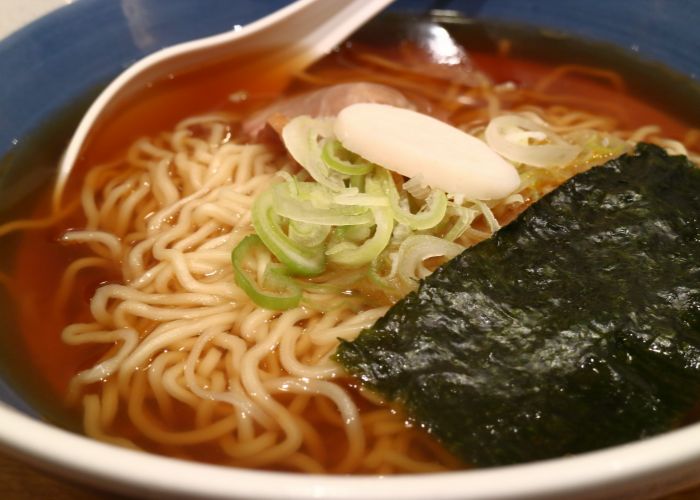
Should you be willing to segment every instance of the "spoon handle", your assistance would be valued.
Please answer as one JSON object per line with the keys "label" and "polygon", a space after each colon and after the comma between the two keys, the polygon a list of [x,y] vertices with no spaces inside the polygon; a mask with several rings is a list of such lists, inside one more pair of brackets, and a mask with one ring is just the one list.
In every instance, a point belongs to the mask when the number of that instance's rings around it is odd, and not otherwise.
{"label": "spoon handle", "polygon": [[347,38],[357,29],[392,2],[394,0],[302,0],[292,5],[304,4],[296,14],[289,30],[281,35],[286,39],[282,45],[293,44],[305,55],[299,59],[301,64],[313,62],[326,54]]}
{"label": "spoon handle", "polygon": [[[91,129],[106,115],[118,108],[141,90],[143,86],[163,78],[210,62],[230,58],[234,54],[260,54],[261,56],[249,69],[264,78],[274,81],[277,76],[289,75],[306,67],[329,52],[393,0],[299,0],[271,14],[242,28],[238,27],[231,31],[165,48],[146,57],[130,67],[116,78],[98,97],[84,116],[70,142],[60,163],[52,199],[54,212],[59,210],[64,189],[80,151]],[[279,78],[280,85],[284,84],[285,79]]]}

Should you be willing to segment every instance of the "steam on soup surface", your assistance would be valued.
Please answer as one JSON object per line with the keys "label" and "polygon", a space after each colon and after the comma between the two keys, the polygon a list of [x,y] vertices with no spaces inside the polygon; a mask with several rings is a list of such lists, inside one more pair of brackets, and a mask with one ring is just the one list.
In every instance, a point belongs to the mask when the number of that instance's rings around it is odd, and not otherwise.
{"label": "steam on soup surface", "polygon": [[[405,39],[383,41],[372,27],[303,74],[292,77],[286,86],[245,72],[245,60],[231,61],[156,83],[91,136],[60,207],[50,207],[49,195],[39,205],[34,219],[51,222],[23,234],[11,282],[17,294],[23,341],[42,383],[78,415],[85,434],[104,441],[176,457],[236,466],[309,472],[381,474],[434,471],[468,467],[407,417],[401,408],[382,401],[343,371],[333,358],[340,339],[351,340],[385,314],[389,307],[416,287],[417,282],[454,255],[488,237],[566,179],[631,150],[641,140],[697,160],[698,120],[675,113],[673,101],[662,106],[642,89],[630,90],[627,76],[640,68],[620,55],[613,62],[625,71],[615,72],[590,45],[568,40],[560,54],[536,31],[449,23],[429,25],[447,34],[449,57],[429,50],[412,28]],[[516,185],[506,193],[484,197],[438,189],[431,169],[409,178],[364,159],[335,136],[333,117],[348,105],[369,101],[430,116],[468,133],[497,154],[518,174]],[[408,146],[400,130],[393,154]],[[402,27],[426,26],[404,17]]]}

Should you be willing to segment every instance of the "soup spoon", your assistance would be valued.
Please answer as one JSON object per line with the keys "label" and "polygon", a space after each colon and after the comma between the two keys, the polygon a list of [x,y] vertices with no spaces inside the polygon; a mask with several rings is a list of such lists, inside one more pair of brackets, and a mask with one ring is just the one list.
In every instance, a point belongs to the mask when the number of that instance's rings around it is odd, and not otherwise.
{"label": "soup spoon", "polygon": [[79,124],[60,162],[53,195],[54,211],[60,207],[63,190],[89,133],[102,120],[149,84],[178,73],[238,55],[260,54],[250,66],[250,70],[263,77],[272,78],[288,75],[303,69],[325,55],[394,0],[299,0],[269,15],[243,27],[238,26],[231,31],[183,43],[157,51],[132,65],[107,86],[90,107]]}

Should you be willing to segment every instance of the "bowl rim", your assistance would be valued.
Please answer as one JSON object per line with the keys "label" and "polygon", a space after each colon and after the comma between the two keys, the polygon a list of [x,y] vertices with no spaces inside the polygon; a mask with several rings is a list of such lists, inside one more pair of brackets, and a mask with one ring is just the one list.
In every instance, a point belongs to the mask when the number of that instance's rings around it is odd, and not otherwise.
{"label": "bowl rim", "polygon": [[700,441],[700,423],[635,442],[573,456],[516,465],[464,471],[388,476],[350,476],[276,472],[203,464],[123,448],[76,434],[24,414],[0,401],[0,448],[35,466],[96,487],[122,492],[181,497],[280,499],[285,500],[311,498],[342,499],[391,499],[395,498],[449,500],[460,498],[496,499],[555,498],[589,495],[593,493],[609,498],[618,498],[621,493],[638,496],[667,492],[700,482],[697,471],[700,466]]}
{"label": "bowl rim", "polygon": [[463,471],[385,476],[359,475],[326,475],[284,472],[274,472],[198,463],[122,448],[64,430],[20,413],[4,404],[0,405],[0,446],[38,467],[95,486],[121,492],[170,494],[175,497],[279,499],[283,500],[317,498],[341,500],[357,498],[390,500],[395,498],[449,500],[460,498],[488,499],[559,498],[597,493],[607,498],[619,498],[620,493],[647,495],[655,491],[660,493],[689,486],[698,481],[697,468],[700,463],[700,447],[691,444],[700,442],[700,423],[640,441],[574,456],[517,465]]}

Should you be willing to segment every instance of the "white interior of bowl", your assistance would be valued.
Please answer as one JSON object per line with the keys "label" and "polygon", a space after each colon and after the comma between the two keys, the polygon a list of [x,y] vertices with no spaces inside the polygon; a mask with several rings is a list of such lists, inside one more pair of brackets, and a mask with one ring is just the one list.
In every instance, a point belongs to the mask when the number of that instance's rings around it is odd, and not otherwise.
{"label": "white interior of bowl", "polygon": [[[66,431],[29,417],[0,402],[0,446],[34,465],[101,488],[150,496],[198,497],[221,498],[288,499],[320,498],[329,499],[386,499],[527,498],[619,498],[624,495],[633,498],[653,497],[698,483],[700,465],[700,424],[642,441],[582,455],[516,466],[448,473],[381,477],[369,476],[330,476],[267,472],[208,465],[167,458],[108,445]],[[0,25],[0,38],[31,19],[72,0],[3,0],[4,10],[11,11],[14,4],[19,15],[5,17]]]}
{"label": "white interior of bowl", "polygon": [[389,476],[341,476],[267,472],[208,465],[167,458],[108,445],[60,429],[28,417],[4,405],[0,405],[0,444],[37,466],[59,473],[76,480],[111,490],[155,496],[166,494],[177,497],[284,499],[322,498],[327,499],[445,499],[570,498],[645,498],[686,487],[697,482],[697,471],[700,466],[700,425],[695,425],[660,436],[634,443],[592,453],[523,465],[449,473]]}

